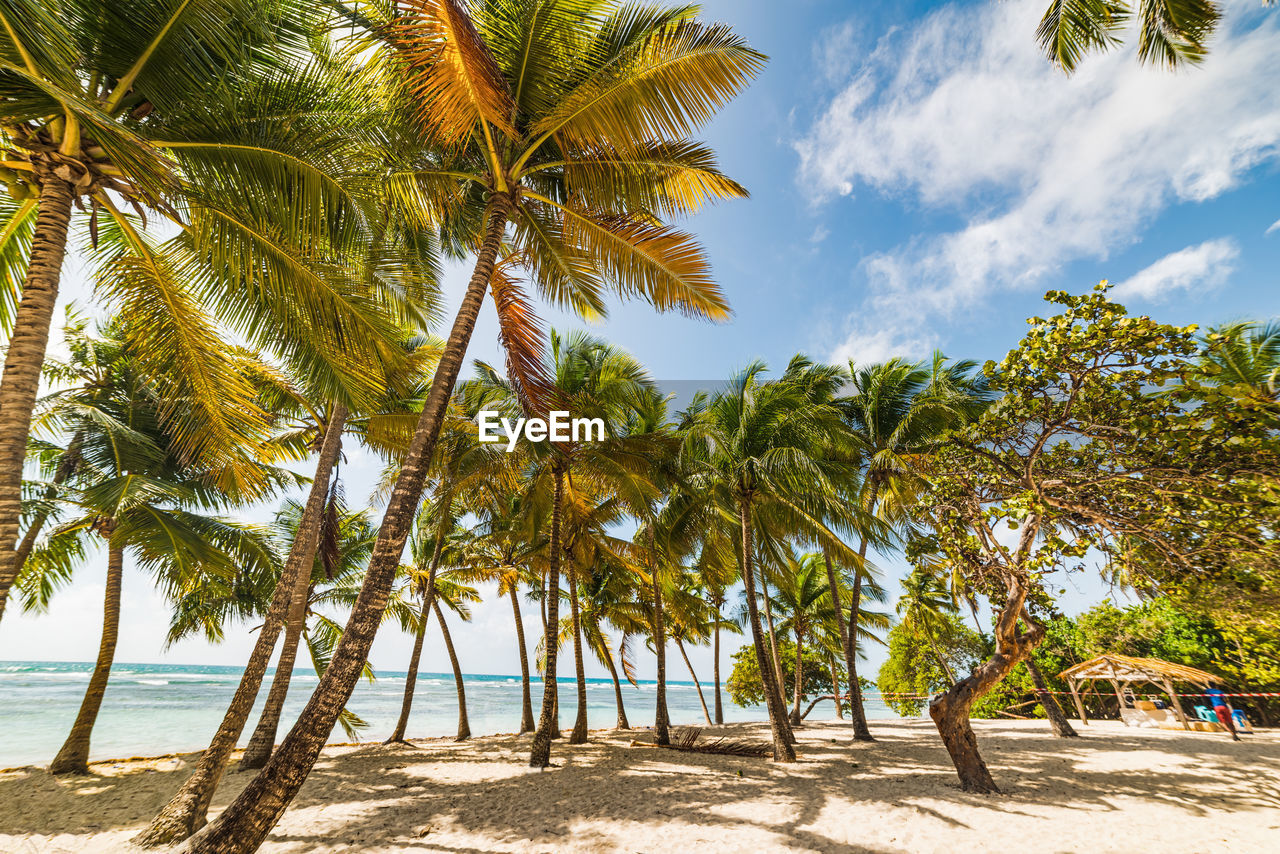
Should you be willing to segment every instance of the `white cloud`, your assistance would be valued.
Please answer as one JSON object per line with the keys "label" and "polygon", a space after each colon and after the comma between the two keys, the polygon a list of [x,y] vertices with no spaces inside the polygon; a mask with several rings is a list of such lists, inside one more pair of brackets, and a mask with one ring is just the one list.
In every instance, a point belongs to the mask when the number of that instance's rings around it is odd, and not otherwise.
{"label": "white cloud", "polygon": [[854,323],[849,325],[849,329],[843,342],[830,353],[828,361],[839,365],[851,361],[856,364],[883,362],[894,356],[909,358],[924,358],[938,345],[936,336],[898,324],[882,324],[872,328],[870,324]]}
{"label": "white cloud", "polygon": [[1090,59],[1075,77],[1065,78],[1039,56],[1033,36],[1044,3],[1025,1],[941,9],[910,30],[886,35],[796,146],[801,158],[800,179],[819,203],[866,187],[930,209],[958,214],[965,224],[953,232],[920,236],[863,260],[872,291],[856,315],[877,329],[881,318],[928,312],[941,315],[976,306],[996,291],[1031,285],[1073,259],[1100,259],[1138,240],[1151,219],[1170,204],[1208,200],[1239,184],[1248,169],[1280,156],[1280,92],[1273,58],[1280,16],[1259,13],[1250,0],[1230,2],[1210,59],[1199,69],[1177,73],[1139,66],[1130,50]]}
{"label": "white cloud", "polygon": [[1233,261],[1239,256],[1239,246],[1230,238],[1220,238],[1185,248],[1167,255],[1140,271],[1114,288],[1113,295],[1120,300],[1134,298],[1157,301],[1167,299],[1172,291],[1207,290],[1219,286],[1234,269]]}
{"label": "white cloud", "polygon": [[1280,220],[1278,220],[1268,227],[1264,234],[1268,235],[1272,233],[1280,230]]}

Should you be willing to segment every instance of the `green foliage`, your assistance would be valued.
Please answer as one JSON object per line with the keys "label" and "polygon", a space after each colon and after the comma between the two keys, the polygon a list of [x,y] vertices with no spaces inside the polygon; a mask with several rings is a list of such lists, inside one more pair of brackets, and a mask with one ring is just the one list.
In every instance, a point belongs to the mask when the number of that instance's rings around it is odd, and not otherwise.
{"label": "green foliage", "polygon": [[889,707],[900,715],[908,717],[920,716],[928,702],[924,699],[898,698],[894,694],[927,695],[950,687],[951,683],[934,654],[929,636],[930,632],[938,649],[957,677],[961,677],[986,655],[987,645],[981,635],[965,626],[958,615],[953,613],[939,613],[930,621],[928,633],[919,622],[903,621],[893,627],[888,634],[889,654],[877,677],[877,686]]}
{"label": "green foliage", "polygon": [[[732,701],[740,707],[758,706],[764,703],[763,687],[754,648],[749,644],[741,647],[732,655],[733,666],[725,687]],[[830,664],[826,654],[819,650],[805,648],[802,655],[802,666],[803,672],[802,695],[807,697],[833,693]],[[794,686],[795,672],[795,645],[789,639],[779,638],[778,650],[786,686]],[[837,660],[837,675],[843,684],[847,674],[844,668]],[[786,690],[783,697],[790,698],[793,691]]]}

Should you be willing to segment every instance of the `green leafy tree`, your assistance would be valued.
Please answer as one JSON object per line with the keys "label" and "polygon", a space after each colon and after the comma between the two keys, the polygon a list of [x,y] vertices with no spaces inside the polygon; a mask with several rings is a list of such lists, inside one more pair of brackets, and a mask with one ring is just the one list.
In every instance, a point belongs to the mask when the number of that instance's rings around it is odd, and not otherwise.
{"label": "green leafy tree", "polygon": [[[733,654],[731,671],[726,683],[726,692],[735,704],[742,707],[758,707],[765,702],[764,686],[761,677],[760,662],[754,657],[752,646],[744,646]],[[818,649],[811,649],[802,653],[802,667],[801,694],[809,696],[833,693],[832,677],[825,651]],[[779,651],[782,662],[784,678],[794,684],[796,653],[795,644],[783,637],[779,642]],[[845,674],[839,669],[836,674],[843,680]]]}
{"label": "green leafy tree", "polygon": [[1075,567],[1088,553],[1100,554],[1112,571],[1121,566],[1130,578],[1150,580],[1153,571],[1192,575],[1202,566],[1233,560],[1243,552],[1270,554],[1260,480],[1251,474],[1275,456],[1275,441],[1250,419],[1183,383],[1191,374],[1198,348],[1193,330],[1130,315],[1105,297],[1106,285],[1087,295],[1048,294],[1064,311],[1050,319],[1032,318],[1030,332],[1004,360],[985,367],[992,388],[1004,395],[972,425],[955,432],[929,463],[930,489],[919,514],[934,528],[925,549],[941,553],[966,580],[994,602],[993,655],[930,703],[930,711],[967,791],[999,791],[979,753],[967,721],[971,706],[1029,655],[1044,635],[1044,626],[1028,608],[1046,572]]}
{"label": "green leafy tree", "polygon": [[978,633],[964,625],[959,615],[953,612],[943,611],[932,622],[927,632],[921,622],[904,620],[893,626],[888,633],[888,657],[877,674],[877,686],[886,704],[898,714],[907,717],[919,716],[926,706],[929,696],[954,684],[951,672],[966,672],[985,657],[986,645]]}

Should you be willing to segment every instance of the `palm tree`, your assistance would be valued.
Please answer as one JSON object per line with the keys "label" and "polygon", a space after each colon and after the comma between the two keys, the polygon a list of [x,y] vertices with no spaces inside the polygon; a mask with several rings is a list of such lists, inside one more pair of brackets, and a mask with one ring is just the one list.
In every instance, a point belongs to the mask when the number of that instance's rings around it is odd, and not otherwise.
{"label": "palm tree", "polygon": [[471,735],[467,711],[464,680],[459,660],[441,603],[464,621],[469,621],[471,617],[468,603],[480,601],[480,596],[474,588],[460,582],[454,576],[454,569],[439,573],[430,582],[418,575],[413,578],[416,587],[430,583],[427,593],[432,609],[436,615],[454,676],[458,703],[458,724],[455,740],[460,742],[468,739]]}
{"label": "palm tree", "polygon": [[779,568],[775,602],[784,617],[779,626],[781,631],[791,633],[795,643],[795,662],[793,694],[793,707],[789,717],[793,726],[800,726],[800,705],[803,694],[803,654],[805,641],[816,633],[824,622],[833,621],[837,605],[833,602],[820,556],[816,553],[807,553],[797,556],[793,554],[784,556],[784,565]]}
{"label": "palm tree", "polygon": [[[866,520],[855,561],[849,616],[838,619],[845,639],[845,659],[848,675],[851,716],[857,740],[872,740],[866,721],[857,672],[857,614],[861,606],[862,586],[869,573],[866,557],[870,544],[888,544],[887,529],[907,522],[907,511],[924,482],[921,473],[925,453],[950,429],[976,417],[991,399],[981,375],[975,375],[975,363],[968,361],[948,362],[937,352],[928,366],[899,359],[861,366],[849,364],[850,392],[833,401],[844,413],[863,458],[862,490],[856,499]],[[832,588],[837,583],[834,568],[828,576]]]}
{"label": "palm tree", "polygon": [[[747,607],[747,619],[760,669],[772,727],[775,760],[794,761],[793,739],[774,666],[766,647],[757,606],[757,527],[802,534],[843,555],[849,549],[825,521],[840,514],[839,499],[849,478],[849,463],[829,451],[840,435],[838,414],[829,406],[813,405],[801,383],[761,381],[766,366],[756,362],[731,380],[727,389],[708,399],[696,399],[685,430],[684,451],[687,486],[678,503],[688,507],[700,501],[708,502],[719,516],[735,519],[740,535],[739,557]],[[699,514],[674,507],[673,514],[699,520]]]}
{"label": "palm tree", "polygon": [[[712,152],[688,137],[749,82],[764,61],[726,26],[701,24],[690,7],[637,9],[617,3],[574,0],[502,0],[469,8],[457,0],[417,0],[403,16],[401,4],[379,4],[375,33],[389,45],[380,55],[401,92],[407,93],[436,159],[392,178],[408,209],[424,211],[430,223],[470,224],[470,232],[458,244],[475,248],[476,264],[387,509],[362,599],[352,616],[336,658],[306,710],[267,767],[194,843],[193,854],[214,851],[230,854],[255,850],[303,782],[369,650],[417,508],[440,426],[485,294],[492,280],[503,339],[514,365],[522,364],[532,327],[528,302],[512,279],[493,275],[509,222],[514,224],[512,262],[533,270],[533,282],[553,303],[593,314],[603,314],[602,288],[608,282],[621,297],[642,296],[658,308],[712,318],[724,317],[727,307],[693,238],[660,223],[663,217],[695,210],[708,201],[745,192],[715,168]],[[561,547],[552,524],[552,551]]]}
{"label": "palm tree", "polygon": [[[566,566],[570,625],[577,681],[577,712],[569,743],[585,743],[587,736],[587,703],[580,600],[577,594],[579,569],[602,559],[624,563],[617,551],[630,546],[605,534],[606,527],[621,520],[627,509],[646,505],[656,494],[648,473],[653,452],[664,444],[661,435],[631,432],[637,409],[658,395],[641,365],[628,354],[602,340],[578,332],[565,337],[552,330],[544,390],[549,399],[576,417],[600,419],[604,426],[604,439],[592,442],[536,443],[531,449],[532,478],[546,480],[537,473],[550,469],[553,481],[557,472],[567,483],[561,487],[561,505],[551,511],[560,528],[556,533],[562,554],[555,558],[555,567]],[[480,363],[473,394],[514,413],[521,408],[517,386],[499,377],[492,367]],[[549,628],[543,644],[548,651],[559,643],[559,625]],[[550,761],[539,752],[550,739],[535,740],[535,762]],[[553,596],[559,582],[549,586]]]}
{"label": "palm tree", "polygon": [[[315,17],[300,0],[232,1],[207,14],[168,0],[141,0],[126,6],[17,0],[4,11],[0,39],[5,90],[0,99],[0,143],[6,151],[1,174],[12,201],[0,206],[0,255],[6,259],[0,279],[0,306],[17,305],[0,323],[11,330],[0,387],[0,615],[18,570],[14,551],[19,523],[22,463],[75,205],[81,208],[94,248],[99,289],[130,322],[130,333],[149,374],[188,400],[187,415],[168,426],[180,450],[231,453],[246,437],[262,436],[266,427],[248,384],[208,354],[218,349],[219,331],[203,317],[205,305],[259,346],[282,340],[297,359],[336,364],[371,356],[392,358],[365,334],[388,323],[367,304],[371,281],[353,273],[352,260],[367,256],[372,236],[363,205],[343,184],[351,169],[362,171],[366,158],[349,155],[368,139],[368,108],[353,98],[340,110],[334,102],[351,89],[350,75],[319,62],[302,68],[294,58],[308,54],[304,33]],[[161,246],[146,236],[146,214],[180,224],[181,234]]]}
{"label": "palm tree", "polygon": [[[478,409],[469,406],[464,395],[453,406],[435,451],[433,501],[426,503],[420,516],[418,535],[410,541],[415,568],[426,571],[420,586],[421,611],[406,677],[406,685],[399,718],[388,743],[404,741],[412,705],[423,642],[429,617],[434,608],[434,582],[446,542],[457,521],[455,506],[460,504],[459,497],[483,482],[486,487],[504,491],[513,484],[513,473],[503,452],[496,445],[480,443],[475,419]],[[426,526],[434,524],[435,531],[427,535]],[[492,483],[493,478],[501,478],[503,483]]]}
{"label": "palm tree", "polygon": [[[1208,44],[1216,30],[1221,14],[1220,4],[1211,0],[1171,3],[1166,0],[1140,0],[1135,4],[1125,0],[1052,0],[1039,25],[1036,35],[1040,47],[1053,64],[1067,73],[1073,72],[1088,53],[1113,49],[1121,43],[1120,32],[1130,24],[1135,12],[1140,24],[1137,56],[1141,62],[1174,69],[1200,63],[1208,54]],[[1273,0],[1263,0],[1268,6]]]}
{"label": "palm tree", "polygon": [[479,525],[471,530],[463,546],[467,573],[458,577],[469,582],[497,582],[499,595],[508,595],[512,606],[516,640],[521,667],[522,701],[520,733],[535,731],[535,723],[532,710],[530,669],[519,597],[520,584],[530,582],[530,565],[533,554],[545,545],[537,541],[529,514],[524,511],[528,503],[522,495],[509,496],[503,493],[504,484],[498,489],[483,487],[478,503],[469,503],[469,507],[481,520]]}
{"label": "palm tree", "polygon": [[901,582],[902,591],[895,609],[905,622],[917,628],[925,635],[933,655],[948,682],[954,683],[956,679],[946,657],[938,647],[935,630],[948,614],[955,613],[955,605],[942,580],[926,567],[918,566]]}
{"label": "palm tree", "polygon": [[[207,572],[233,576],[239,567],[267,563],[270,554],[259,533],[212,514],[244,497],[218,488],[227,473],[209,468],[202,459],[185,457],[174,440],[161,429],[161,410],[183,403],[163,400],[147,376],[140,372],[118,326],[107,326],[97,341],[77,334],[76,350],[94,352],[94,384],[64,390],[45,400],[41,422],[62,424],[78,444],[76,471],[58,487],[54,502],[66,516],[31,553],[19,583],[22,588],[41,591],[39,603],[66,577],[74,560],[86,552],[85,540],[93,533],[106,544],[108,561],[103,631],[97,662],[72,731],[50,766],[53,773],[86,773],[91,735],[110,674],[118,630],[123,563],[126,551],[132,551],[140,564],[157,575],[172,599]],[[239,481],[247,485],[262,477],[280,483],[283,479],[247,459],[239,467]],[[66,449],[52,456],[66,458]],[[37,582],[29,576],[46,575]]]}
{"label": "palm tree", "polygon": [[[282,657],[295,657],[310,575],[320,543],[322,517],[332,502],[333,475],[340,457],[344,431],[350,428],[369,446],[386,453],[398,448],[396,425],[404,420],[405,406],[415,379],[428,366],[435,347],[428,340],[401,335],[393,350],[395,356],[376,372],[358,364],[324,366],[317,361],[305,384],[294,384],[286,374],[261,364],[254,379],[264,406],[278,415],[283,434],[275,438],[281,447],[300,446],[317,452],[316,469],[283,572],[279,576],[262,626],[236,690],[218,728],[192,774],[133,842],[145,846],[160,846],[188,837],[205,824],[209,805],[254,704],[279,634],[288,627]],[[268,716],[249,756],[251,766],[271,751],[276,723]],[[272,683],[279,705],[288,691],[292,667],[278,667]],[[381,373],[380,392],[374,396],[359,388]],[[366,410],[354,420],[344,399]],[[335,395],[327,407],[312,402],[323,398],[326,391]]]}

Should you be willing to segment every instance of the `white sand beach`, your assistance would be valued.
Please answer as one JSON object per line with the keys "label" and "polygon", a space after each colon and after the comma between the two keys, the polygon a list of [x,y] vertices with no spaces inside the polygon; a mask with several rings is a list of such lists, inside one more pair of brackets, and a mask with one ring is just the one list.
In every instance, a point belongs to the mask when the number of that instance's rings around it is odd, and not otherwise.
{"label": "white sand beach", "polygon": [[[760,759],[691,754],[635,744],[649,733],[594,732],[588,746],[554,745],[555,768],[535,773],[525,767],[529,737],[490,736],[459,744],[442,740],[400,745],[333,746],[326,750],[298,797],[261,850],[273,854],[313,852],[799,852],[1206,852],[1275,852],[1280,845],[1280,731],[1259,732],[1236,744],[1219,735],[1128,729],[1115,722],[1092,723],[1077,740],[1054,739],[1042,721],[975,721],[982,750],[1005,796],[963,794],[931,723],[924,721],[874,723],[875,744],[851,744],[846,725],[820,721],[799,730],[801,761],[788,767]],[[0,852],[111,852],[131,850],[127,841],[167,799],[190,769],[194,753],[175,757],[95,763],[90,777],[55,778],[34,767],[0,772]],[[767,725],[737,724],[705,732],[767,740]],[[232,770],[217,795],[216,813],[251,777]]]}

